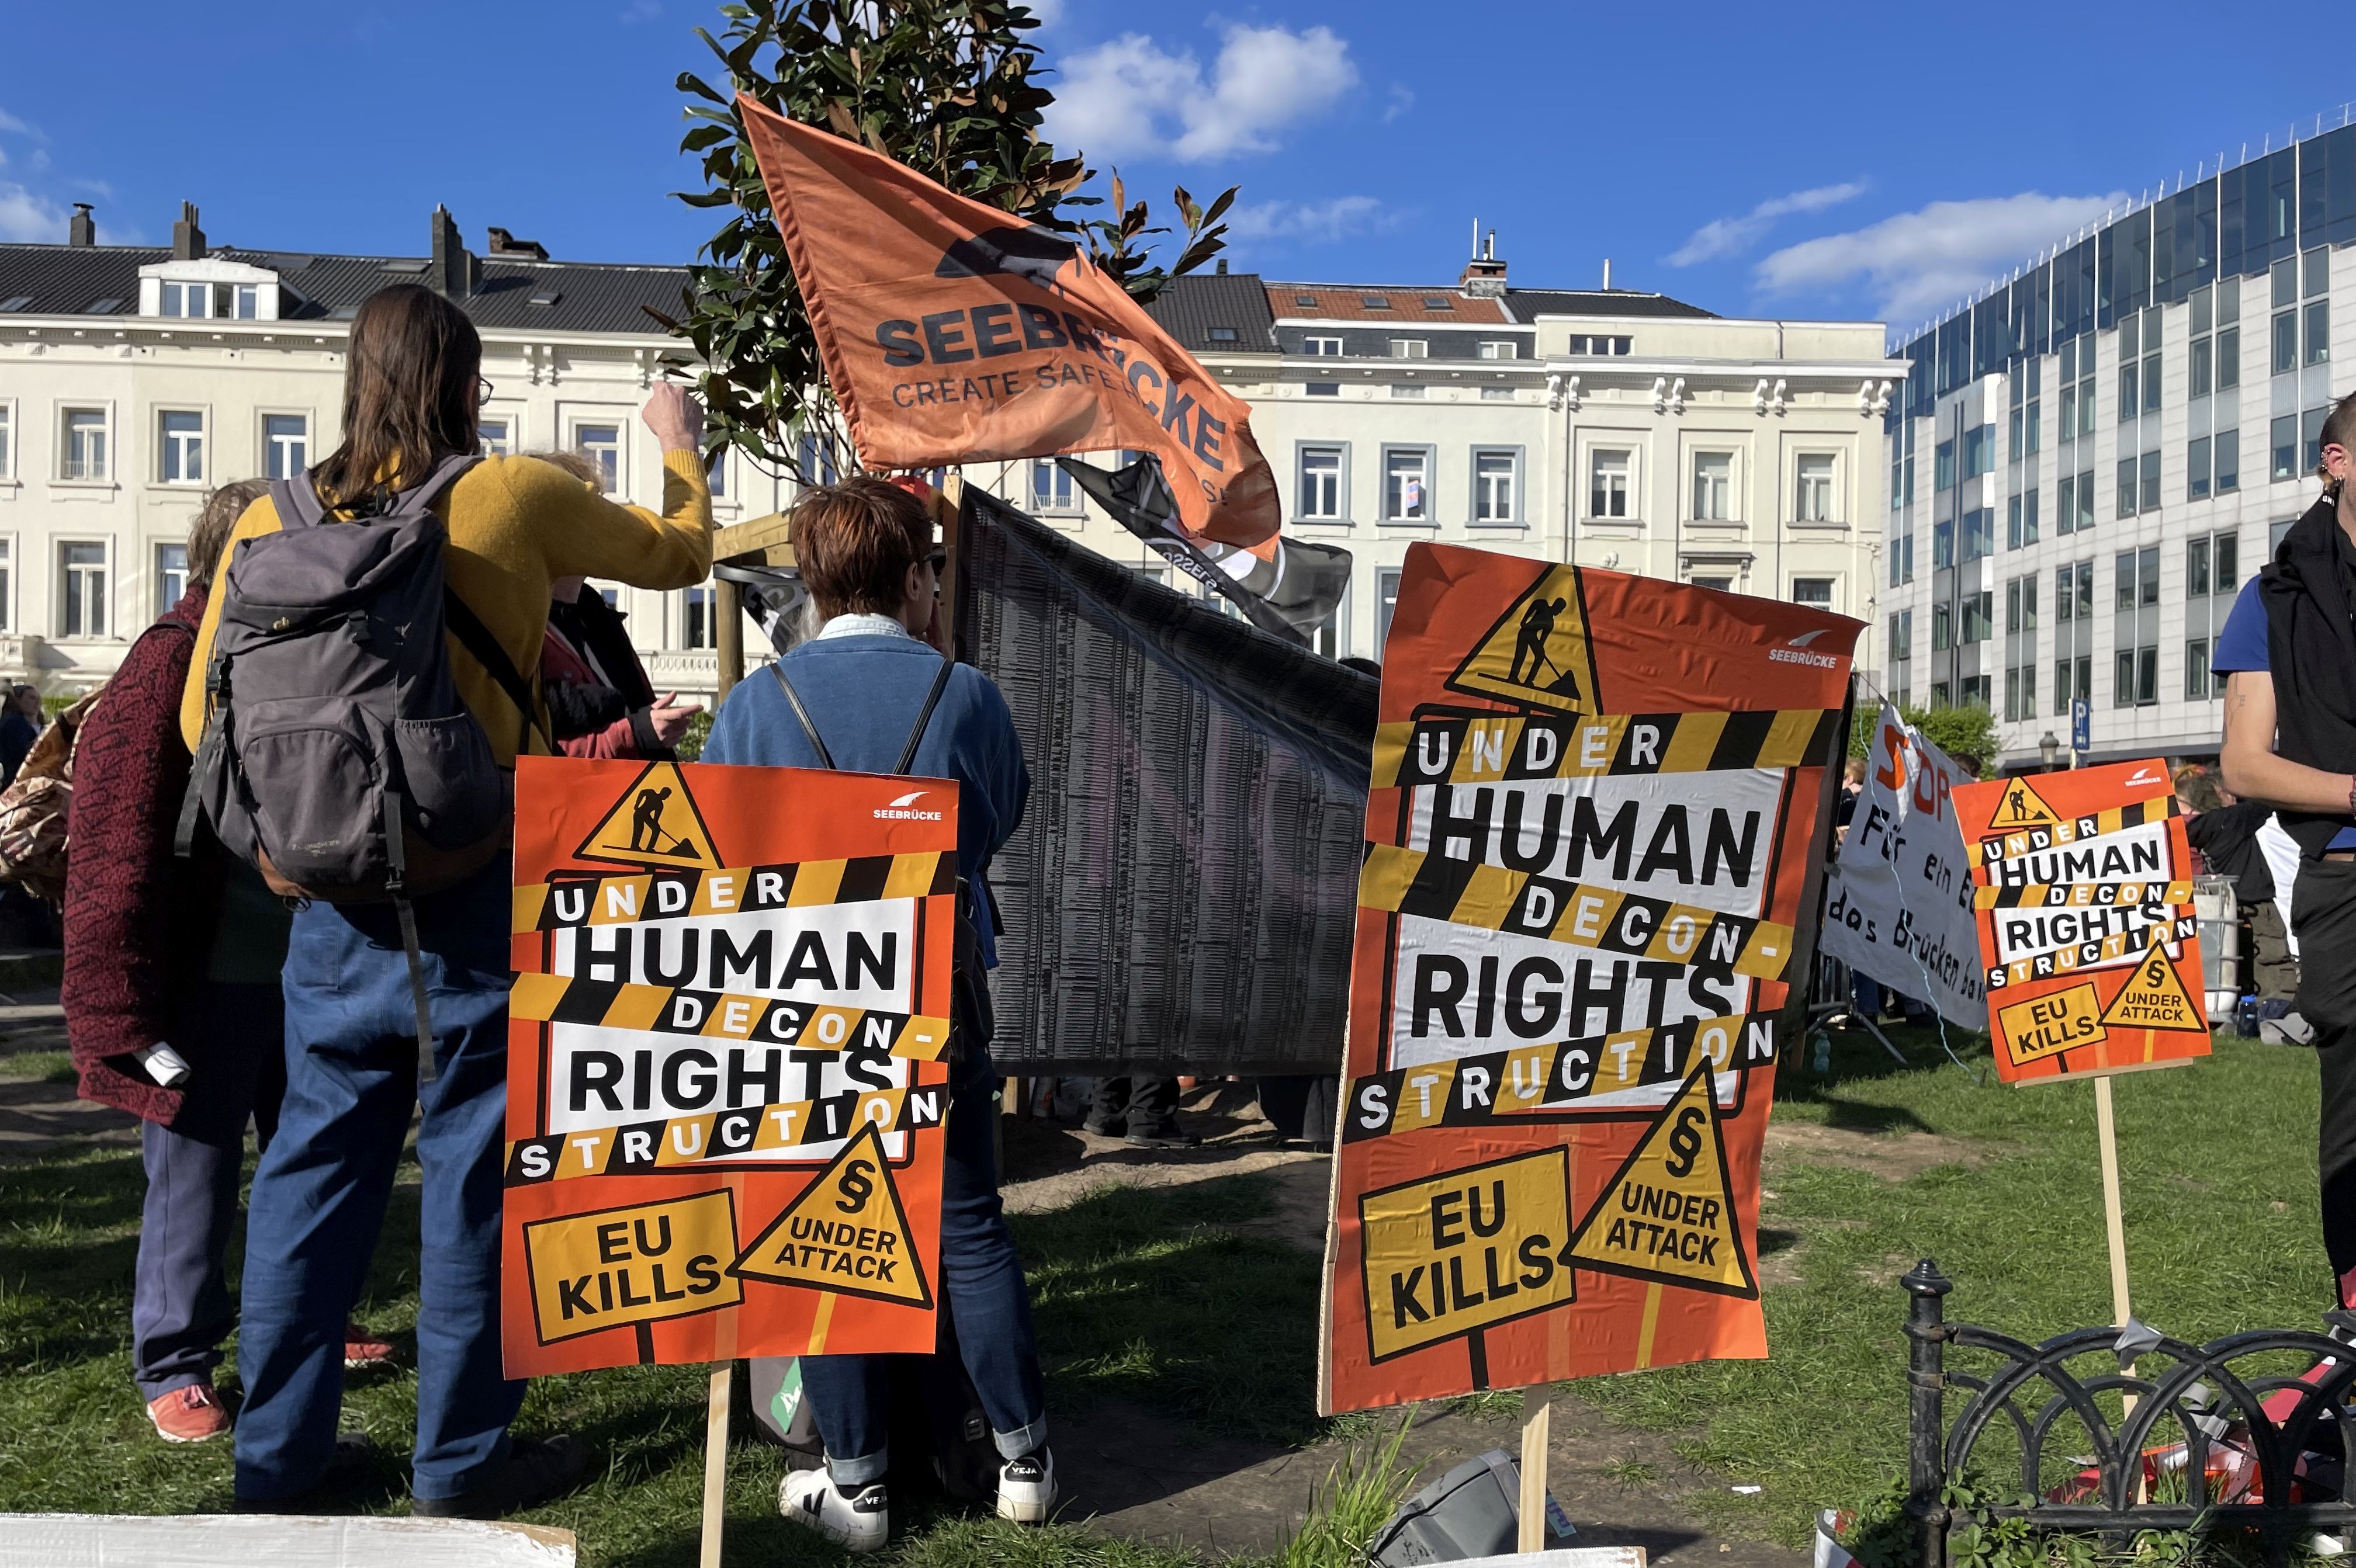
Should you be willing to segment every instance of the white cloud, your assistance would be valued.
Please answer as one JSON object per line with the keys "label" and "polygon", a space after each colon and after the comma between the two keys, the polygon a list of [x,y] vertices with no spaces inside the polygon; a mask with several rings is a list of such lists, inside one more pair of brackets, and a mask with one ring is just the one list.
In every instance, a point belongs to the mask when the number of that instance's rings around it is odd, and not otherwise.
{"label": "white cloud", "polygon": [[1155,152],[1194,163],[1277,150],[1277,133],[1327,111],[1359,81],[1346,42],[1323,26],[1295,33],[1280,27],[1229,26],[1208,75],[1192,51],[1171,51],[1144,34],[1130,33],[1074,55],[1062,63],[1055,100],[1045,115],[1048,136],[1100,159]]}
{"label": "white cloud", "polygon": [[0,242],[61,242],[65,237],[67,219],[59,207],[13,183],[0,182]]}
{"label": "white cloud", "polygon": [[1381,117],[1384,124],[1392,123],[1411,110],[1416,101],[1415,93],[1404,85],[1393,84],[1387,91],[1388,102]]}
{"label": "white cloud", "polygon": [[1846,182],[1837,185],[1806,189],[1761,202],[1744,216],[1715,219],[1697,229],[1680,248],[1667,258],[1669,265],[1681,267],[1748,249],[1780,218],[1796,213],[1814,213],[1845,202],[1865,192],[1863,182]]}
{"label": "white cloud", "polygon": [[1227,220],[1235,240],[1289,239],[1312,243],[1331,243],[1396,226],[1398,216],[1387,212],[1376,197],[1353,195],[1318,202],[1274,201],[1240,205],[1231,210]]}
{"label": "white cloud", "polygon": [[2007,197],[1937,202],[1853,231],[1815,239],[1775,251],[1759,262],[1755,274],[1764,289],[1776,293],[1830,288],[1863,275],[1874,287],[1876,313],[1894,321],[1912,320],[1962,299],[1997,273],[2130,199],[2124,192],[2073,197],[2027,192]]}
{"label": "white cloud", "polygon": [[8,112],[4,109],[0,109],[0,132],[15,133],[37,138],[39,134],[29,124]]}
{"label": "white cloud", "polygon": [[1053,27],[1063,16],[1064,0],[1023,0],[1025,7],[1043,27]]}
{"label": "white cloud", "polygon": [[632,0],[618,16],[618,21],[626,26],[635,25],[640,22],[657,20],[661,16],[661,5],[659,0]]}

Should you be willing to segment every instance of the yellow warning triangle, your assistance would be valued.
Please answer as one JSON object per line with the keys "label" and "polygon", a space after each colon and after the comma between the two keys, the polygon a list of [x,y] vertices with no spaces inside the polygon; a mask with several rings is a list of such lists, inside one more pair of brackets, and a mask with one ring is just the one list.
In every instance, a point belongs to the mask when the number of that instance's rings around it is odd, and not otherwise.
{"label": "yellow warning triangle", "polygon": [[1574,1265],[1727,1295],[1755,1298],[1759,1290],[1739,1232],[1708,1060],[1706,1055],[1606,1188],[1573,1239],[1568,1253]]}
{"label": "yellow warning triangle", "polygon": [[1593,659],[1577,568],[1560,564],[1546,571],[1511,606],[1446,682],[1452,689],[1565,712],[1599,712]]}
{"label": "yellow warning triangle", "polygon": [[931,1308],[933,1299],[875,1124],[869,1121],[807,1189],[744,1249],[727,1272],[737,1276]]}
{"label": "yellow warning triangle", "polygon": [[2192,997],[2164,946],[2155,945],[2145,954],[2126,984],[2104,1010],[2099,1020],[2107,1027],[2207,1033],[2210,1028],[2203,1007]]}
{"label": "yellow warning triangle", "polygon": [[650,764],[624,790],[613,807],[574,853],[581,859],[658,867],[717,869],[721,864],[678,765],[669,762]]}
{"label": "yellow warning triangle", "polygon": [[1999,832],[2058,825],[2061,817],[2024,777],[2016,777],[2007,782],[1997,810],[1987,825],[1989,832]]}

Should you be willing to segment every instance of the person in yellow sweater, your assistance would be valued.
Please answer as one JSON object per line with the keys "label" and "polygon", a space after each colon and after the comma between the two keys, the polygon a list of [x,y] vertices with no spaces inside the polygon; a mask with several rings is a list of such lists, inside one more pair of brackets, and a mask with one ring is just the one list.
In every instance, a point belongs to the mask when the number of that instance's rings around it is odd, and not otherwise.
{"label": "person in yellow sweater", "polygon": [[[525,1385],[503,1378],[498,1326],[499,1236],[509,964],[509,863],[503,855],[460,882],[412,901],[427,993],[434,1061],[422,1065],[408,960],[392,906],[309,902],[294,914],[284,970],[288,1083],[278,1132],[256,1171],[250,1204],[238,1364],[246,1399],[236,1427],[236,1498],[241,1509],[311,1512],[332,1501],[346,1317],[367,1275],[413,1106],[423,1105],[416,1148],[423,1170],[413,1513],[484,1519],[527,1507],[570,1486],[587,1467],[587,1450],[566,1435],[541,1441],[509,1435]],[[584,573],[658,590],[691,586],[709,573],[711,503],[699,452],[702,411],[683,388],[657,386],[642,414],[665,448],[661,511],[613,504],[551,464],[530,458],[490,458],[463,475],[446,494],[445,583],[487,628],[527,682],[539,667],[552,577]],[[464,313],[429,290],[404,284],[374,294],[357,313],[348,345],[342,446],[306,475],[333,516],[375,516],[405,475],[427,475],[444,457],[477,451],[481,342]],[[547,749],[502,685],[453,636],[447,649],[455,687],[507,768],[518,751]],[[182,702],[182,731],[194,750],[206,724],[204,679],[223,595],[215,594],[203,621]],[[267,496],[241,515],[229,548],[281,527]]]}

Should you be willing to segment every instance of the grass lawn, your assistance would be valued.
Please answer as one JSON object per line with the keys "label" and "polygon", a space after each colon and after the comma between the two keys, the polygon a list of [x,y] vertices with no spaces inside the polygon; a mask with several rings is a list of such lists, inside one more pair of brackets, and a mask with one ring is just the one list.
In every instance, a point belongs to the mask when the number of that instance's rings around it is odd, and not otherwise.
{"label": "grass lawn", "polygon": [[[1949,1314],[2032,1339],[2110,1318],[2091,1085],[1980,1085],[1946,1061],[1928,1030],[1897,1036],[1917,1065],[1901,1070],[1864,1036],[1837,1042],[1828,1078],[1783,1066],[1775,1119],[1847,1133],[1847,1166],[1777,1155],[1762,1221],[1772,1360],[1676,1369],[1576,1385],[1571,1393],[1622,1421],[1676,1433],[1681,1453],[1762,1492],[1709,1498],[1719,1528],[1799,1543],[1815,1507],[1864,1502],[1900,1471],[1905,1435],[1900,1272],[1929,1254],[1957,1282]],[[1269,1211],[1265,1179],[1243,1175],[1174,1191],[1106,1189],[1059,1212],[1015,1220],[1037,1306],[1052,1409],[1115,1397],[1185,1417],[1205,1433],[1300,1444],[1333,1429],[1312,1415],[1318,1264],[1284,1243],[1223,1228]],[[127,1301],[141,1179],[134,1151],[98,1148],[0,1168],[0,1510],[212,1511],[230,1504],[228,1448],[167,1449],[149,1435],[128,1378]],[[2223,1040],[2211,1061],[2120,1079],[2115,1089],[2136,1314],[2184,1340],[2257,1327],[2315,1328],[2329,1296],[2314,1190],[2315,1065],[2308,1052]],[[621,1370],[541,1381],[525,1404],[523,1429],[578,1431],[594,1445],[606,1467],[585,1489],[531,1517],[579,1531],[584,1563],[641,1568],[693,1563],[701,1477],[702,1368]],[[1069,1529],[1028,1532],[944,1517],[918,1521],[894,1552],[919,1568],[1175,1568],[1188,1559]],[[838,1560],[774,1514],[775,1452],[743,1443],[732,1460],[730,1560],[789,1565]],[[405,1372],[358,1376],[347,1399],[347,1424],[370,1431],[384,1456],[368,1502],[399,1509],[413,1392]],[[414,1322],[414,1185],[402,1187],[361,1317],[404,1341]],[[1869,1169],[1888,1149],[1903,1180]]]}

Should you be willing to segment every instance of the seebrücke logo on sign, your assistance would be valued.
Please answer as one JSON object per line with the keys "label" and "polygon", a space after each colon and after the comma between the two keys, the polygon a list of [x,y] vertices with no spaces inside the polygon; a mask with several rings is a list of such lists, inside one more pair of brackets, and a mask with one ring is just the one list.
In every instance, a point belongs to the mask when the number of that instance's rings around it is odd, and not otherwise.
{"label": "seebr\u00fccke logo on sign", "polygon": [[575,852],[577,859],[646,866],[716,867],[720,863],[700,814],[677,764],[657,762],[640,773]]}
{"label": "seebr\u00fccke logo on sign", "polygon": [[1594,662],[1577,568],[1558,565],[1542,573],[1510,606],[1445,683],[1454,690],[1569,713],[1599,712]]}
{"label": "seebr\u00fccke logo on sign", "polygon": [[872,817],[881,820],[941,821],[944,815],[937,809],[927,808],[919,804],[937,792],[926,790],[918,790],[897,796],[884,806],[873,809]]}

